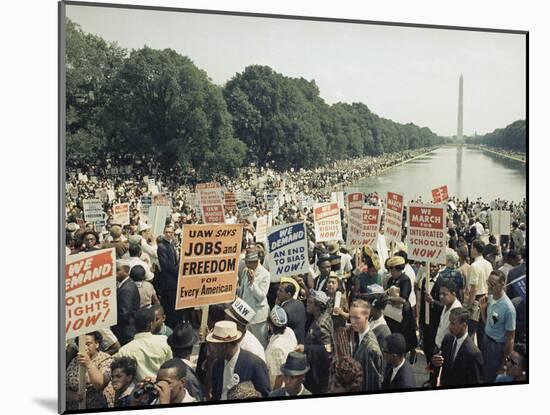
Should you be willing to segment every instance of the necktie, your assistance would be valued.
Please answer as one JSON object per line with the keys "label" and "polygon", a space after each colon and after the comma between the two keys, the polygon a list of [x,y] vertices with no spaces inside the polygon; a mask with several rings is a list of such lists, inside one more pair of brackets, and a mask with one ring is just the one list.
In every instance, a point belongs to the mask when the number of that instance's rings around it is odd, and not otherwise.
{"label": "necktie", "polygon": [[453,344],[451,350],[451,362],[454,362],[455,358],[455,356],[457,345],[457,341],[456,336],[453,341]]}

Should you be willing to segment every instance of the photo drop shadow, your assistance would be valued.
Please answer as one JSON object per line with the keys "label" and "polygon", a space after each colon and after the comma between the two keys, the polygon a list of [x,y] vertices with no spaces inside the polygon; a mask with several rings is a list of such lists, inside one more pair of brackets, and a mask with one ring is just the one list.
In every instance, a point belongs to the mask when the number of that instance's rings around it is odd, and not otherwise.
{"label": "photo drop shadow", "polygon": [[57,408],[58,410],[57,403],[58,405],[57,399],[53,398],[34,398],[34,402],[43,407],[54,413],[57,413]]}

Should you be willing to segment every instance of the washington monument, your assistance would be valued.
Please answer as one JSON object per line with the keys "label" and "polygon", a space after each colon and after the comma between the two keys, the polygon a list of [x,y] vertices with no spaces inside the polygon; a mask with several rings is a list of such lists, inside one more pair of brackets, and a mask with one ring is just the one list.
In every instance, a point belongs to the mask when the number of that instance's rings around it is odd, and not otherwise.
{"label": "washington monument", "polygon": [[458,144],[462,144],[463,140],[463,76],[461,73],[459,80],[459,89],[458,104],[457,137],[457,142]]}

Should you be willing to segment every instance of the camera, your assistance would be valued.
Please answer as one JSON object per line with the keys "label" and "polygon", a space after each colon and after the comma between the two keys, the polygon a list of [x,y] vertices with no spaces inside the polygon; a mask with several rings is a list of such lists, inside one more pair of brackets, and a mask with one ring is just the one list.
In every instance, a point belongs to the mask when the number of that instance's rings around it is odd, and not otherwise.
{"label": "camera", "polygon": [[155,387],[156,382],[147,382],[140,388],[136,388],[133,393],[133,398],[142,400],[147,395],[147,402],[150,403],[154,401],[154,400],[158,398],[159,394]]}

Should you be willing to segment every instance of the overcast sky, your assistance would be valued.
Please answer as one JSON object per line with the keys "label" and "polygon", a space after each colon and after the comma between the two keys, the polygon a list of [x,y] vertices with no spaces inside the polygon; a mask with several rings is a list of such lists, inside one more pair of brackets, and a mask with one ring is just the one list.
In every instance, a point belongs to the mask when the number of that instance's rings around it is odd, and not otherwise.
{"label": "overcast sky", "polygon": [[461,73],[464,77],[464,135],[482,134],[504,127],[514,121],[525,118],[526,78],[526,46],[525,35],[358,24],[336,23],[121,9],[70,5],[66,7],[68,18],[80,25],[84,31],[96,34],[125,48],[135,49],[147,46],[160,49],[171,48],[188,57],[200,68],[206,71],[215,83],[221,85],[250,64],[266,65],[287,76],[314,79],[320,90],[321,97],[329,104],[337,102],[362,102],[378,115],[399,122],[426,126],[439,135],[455,135],[457,130],[458,80]]}

